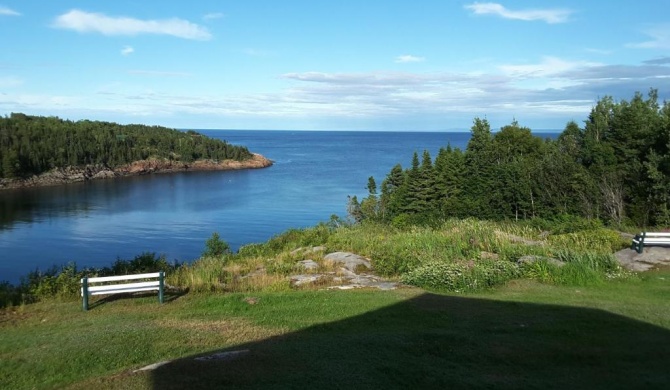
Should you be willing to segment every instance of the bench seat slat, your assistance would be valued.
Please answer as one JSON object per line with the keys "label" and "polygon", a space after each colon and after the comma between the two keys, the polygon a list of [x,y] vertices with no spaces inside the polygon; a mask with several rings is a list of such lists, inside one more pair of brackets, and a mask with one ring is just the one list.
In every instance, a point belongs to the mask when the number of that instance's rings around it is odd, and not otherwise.
{"label": "bench seat slat", "polygon": [[123,289],[107,290],[94,292],[90,292],[90,295],[107,295],[121,293],[129,293],[133,292],[150,291],[158,291],[160,287],[145,287],[141,288],[133,288]]}
{"label": "bench seat slat", "polygon": [[101,291],[107,291],[120,290],[134,288],[138,288],[159,287],[159,281],[151,281],[147,282],[143,282],[122,284],[111,285],[95,286],[89,286],[88,289],[90,293],[93,293]]}

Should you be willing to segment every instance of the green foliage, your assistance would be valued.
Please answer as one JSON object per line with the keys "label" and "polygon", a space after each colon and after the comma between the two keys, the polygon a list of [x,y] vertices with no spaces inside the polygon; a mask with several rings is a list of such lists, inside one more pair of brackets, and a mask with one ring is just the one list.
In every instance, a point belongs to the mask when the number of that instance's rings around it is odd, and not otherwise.
{"label": "green foliage", "polygon": [[114,168],[134,161],[157,158],[187,163],[203,159],[218,160],[247,160],[253,156],[245,147],[231,145],[226,142],[209,138],[194,131],[184,132],[157,126],[131,125],[121,125],[114,123],[84,120],[75,122],[52,117],[31,116],[13,113],[8,117],[0,117],[0,178],[15,178],[39,174],[58,167],[79,166],[95,164]]}
{"label": "green foliage", "polygon": [[150,252],[144,252],[130,260],[126,260],[118,258],[117,259],[110,268],[104,268],[98,272],[99,276],[118,275],[123,275],[143,273],[149,273],[162,271],[169,272],[175,269],[180,265],[177,262],[169,263],[164,255],[157,256],[156,253]]}
{"label": "green foliage", "polygon": [[449,147],[441,149],[434,163],[426,151],[420,160],[418,152],[413,154],[411,167],[403,172],[399,166],[394,167],[383,182],[379,201],[372,195],[361,202],[361,207],[349,209],[357,212],[355,221],[374,220],[393,222],[395,226],[426,225],[452,217],[468,217],[497,220],[565,220],[564,232],[578,230],[581,226],[568,226],[588,220],[594,229],[603,221],[616,227],[629,222],[639,226],[666,225],[670,219],[670,102],[658,103],[656,90],[650,90],[647,100],[639,92],[629,101],[615,102],[610,96],[599,99],[582,128],[570,121],[556,141],[533,136],[530,129],[521,126],[515,121],[493,133],[487,120],[475,118],[471,130],[472,134],[464,154]]}
{"label": "green foliage", "polygon": [[612,277],[612,275],[625,275],[621,271],[620,267],[614,258],[610,253],[603,253],[566,250],[562,250],[557,252],[557,258],[565,263],[562,267],[544,260],[539,260],[529,264],[525,264],[522,268],[522,272],[524,277],[537,280],[542,282],[561,285],[584,286],[601,284]]}
{"label": "green foliage", "polygon": [[231,253],[230,247],[228,243],[220,238],[218,232],[213,232],[211,236],[206,240],[205,245],[205,249],[202,254],[202,257],[221,257]]}
{"label": "green foliage", "polygon": [[84,277],[109,276],[145,273],[163,271],[170,273],[179,268],[180,264],[176,262],[172,263],[168,262],[164,255],[158,256],[154,253],[146,252],[127,260],[118,258],[111,267],[78,269],[75,262],[60,266],[55,266],[43,271],[38,269],[21,278],[21,281],[17,287],[5,282],[0,283],[0,308],[6,306],[29,303],[51,298],[68,299],[78,295],[81,287],[80,281]]}
{"label": "green foliage", "polygon": [[610,254],[630,246],[630,240],[624,240],[619,233],[608,229],[598,229],[596,230],[587,230],[557,235],[552,235],[548,237],[548,241],[551,245],[559,248],[563,248],[574,251],[585,251]]}
{"label": "green foliage", "polygon": [[28,303],[47,298],[62,298],[74,296],[78,293],[81,286],[80,279],[86,276],[91,271],[90,269],[78,270],[75,263],[70,263],[59,267],[54,266],[45,271],[36,270],[31,272],[26,276],[22,278],[21,282],[17,289],[22,295],[22,303]]}
{"label": "green foliage", "polygon": [[550,219],[534,218],[526,221],[525,224],[544,231],[548,231],[554,234],[559,234],[570,233],[588,230],[595,230],[603,228],[603,224],[601,220],[597,219],[589,219],[581,217],[577,215],[564,214],[560,214]]}
{"label": "green foliage", "polygon": [[421,266],[414,270],[403,275],[401,279],[403,283],[420,287],[457,292],[474,291],[497,286],[516,278],[521,274],[517,264],[505,261],[472,261],[468,262],[456,262],[452,263],[438,262],[429,263]]}

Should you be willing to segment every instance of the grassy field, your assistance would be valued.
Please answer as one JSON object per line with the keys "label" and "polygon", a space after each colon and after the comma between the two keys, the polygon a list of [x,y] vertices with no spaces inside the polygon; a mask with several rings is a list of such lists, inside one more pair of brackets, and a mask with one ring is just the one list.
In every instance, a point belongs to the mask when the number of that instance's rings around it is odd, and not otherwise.
{"label": "grassy field", "polygon": [[[670,382],[670,271],[656,271],[634,278],[585,287],[545,285],[531,280],[512,281],[495,290],[466,294],[437,294],[414,288],[391,291],[300,291],[244,293],[193,293],[170,297],[168,302],[160,306],[154,296],[108,300],[82,313],[79,300],[52,300],[0,310],[0,389],[53,388],[96,389],[297,388],[605,388],[666,388]],[[194,361],[194,357],[238,349],[250,351],[234,360]],[[146,365],[167,360],[171,362],[152,371],[132,372]]]}

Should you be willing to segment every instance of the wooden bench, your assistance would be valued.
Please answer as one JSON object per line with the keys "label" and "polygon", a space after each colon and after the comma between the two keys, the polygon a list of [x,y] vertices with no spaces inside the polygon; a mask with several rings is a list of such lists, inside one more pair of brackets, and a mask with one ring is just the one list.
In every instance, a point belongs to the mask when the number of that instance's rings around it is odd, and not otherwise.
{"label": "wooden bench", "polygon": [[[164,272],[162,272],[104,277],[81,278],[81,294],[83,301],[83,310],[86,311],[89,307],[89,295],[102,295],[148,291],[158,291],[159,302],[163,304],[164,298]],[[118,283],[119,281],[138,280],[143,278],[143,281],[131,283]]]}
{"label": "wooden bench", "polygon": [[639,253],[642,253],[646,245],[670,245],[670,232],[641,232],[634,237],[631,246],[631,250],[635,250]]}

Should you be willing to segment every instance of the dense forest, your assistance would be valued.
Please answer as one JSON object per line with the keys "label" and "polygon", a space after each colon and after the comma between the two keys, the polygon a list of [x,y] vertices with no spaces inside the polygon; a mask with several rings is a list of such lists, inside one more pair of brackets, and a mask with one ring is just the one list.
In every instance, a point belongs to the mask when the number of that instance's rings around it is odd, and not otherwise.
{"label": "dense forest", "polygon": [[184,132],[157,126],[133,125],[123,125],[107,122],[83,120],[75,122],[54,117],[31,116],[13,112],[10,116],[0,117],[0,178],[20,178],[39,174],[58,167],[98,164],[113,168],[135,161],[151,158],[159,158],[188,163],[201,159],[222,160],[231,159],[240,161],[250,159],[253,155],[244,147],[230,145],[224,141],[212,139],[191,130]]}
{"label": "dense forest", "polygon": [[599,99],[582,126],[570,121],[557,139],[541,139],[515,121],[493,133],[487,120],[476,118],[471,129],[472,136],[464,152],[446,145],[433,160],[428,152],[414,154],[411,167],[404,169],[399,165],[393,167],[381,184],[380,192],[373,177],[368,180],[369,195],[360,202],[355,196],[349,199],[349,212],[357,221],[370,220],[391,222],[396,224],[436,222],[450,217],[473,217],[493,220],[542,218],[551,219],[577,216],[616,225],[631,224],[638,226],[670,226],[670,102],[659,105],[657,90],[651,89],[647,98],[638,92],[630,101],[615,101],[610,97]]}

